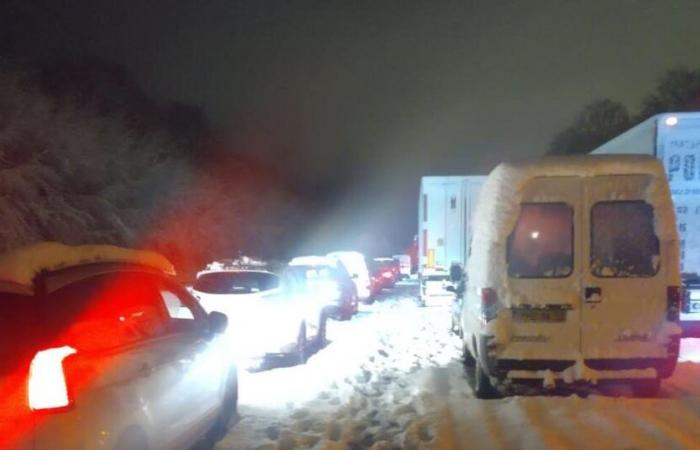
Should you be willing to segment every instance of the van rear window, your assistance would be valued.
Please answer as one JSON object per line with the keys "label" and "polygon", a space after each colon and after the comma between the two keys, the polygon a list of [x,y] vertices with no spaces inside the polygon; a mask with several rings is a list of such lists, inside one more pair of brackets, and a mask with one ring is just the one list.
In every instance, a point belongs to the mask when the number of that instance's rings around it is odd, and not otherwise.
{"label": "van rear window", "polygon": [[648,277],[653,276],[658,272],[660,263],[659,252],[659,242],[654,230],[654,211],[651,205],[642,201],[617,201],[613,202],[600,202],[594,205],[591,211],[591,272],[597,277]]}
{"label": "van rear window", "polygon": [[523,203],[521,207],[519,218],[512,233],[508,238],[507,249],[508,272],[511,277],[518,278],[564,278],[570,275],[573,269],[573,210],[570,205],[563,203]]}

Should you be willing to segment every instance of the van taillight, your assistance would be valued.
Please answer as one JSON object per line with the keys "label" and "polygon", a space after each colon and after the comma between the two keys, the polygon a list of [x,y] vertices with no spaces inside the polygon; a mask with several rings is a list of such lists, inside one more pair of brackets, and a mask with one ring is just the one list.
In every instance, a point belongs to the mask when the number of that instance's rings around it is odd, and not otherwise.
{"label": "van taillight", "polygon": [[482,288],[481,293],[481,306],[482,314],[483,318],[487,321],[494,319],[496,317],[498,310],[498,296],[496,290],[492,288]]}
{"label": "van taillight", "polygon": [[681,305],[681,299],[682,289],[677,286],[667,286],[667,320],[672,321],[679,321],[679,313]]}
{"label": "van taillight", "polygon": [[77,352],[73,347],[64,346],[38,351],[31,362],[28,383],[28,401],[30,409],[35,411],[65,408],[71,404],[63,364],[65,358]]}

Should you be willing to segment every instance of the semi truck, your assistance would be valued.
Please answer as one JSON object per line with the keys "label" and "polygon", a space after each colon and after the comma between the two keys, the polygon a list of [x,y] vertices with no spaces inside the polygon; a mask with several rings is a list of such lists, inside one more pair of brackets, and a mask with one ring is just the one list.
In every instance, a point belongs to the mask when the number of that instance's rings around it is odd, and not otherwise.
{"label": "semi truck", "polygon": [[670,112],[653,116],[597,148],[591,153],[600,154],[643,154],[652,155],[661,160],[665,168],[675,209],[680,242],[681,262],[681,270],[684,275],[685,295],[681,315],[681,324],[686,335],[700,335],[700,285],[697,281],[700,273],[700,112]]}
{"label": "semi truck", "polygon": [[422,301],[426,304],[426,297],[431,292],[436,296],[443,295],[448,298],[451,293],[445,293],[438,285],[446,285],[449,275],[449,269],[455,263],[464,268],[468,257],[471,240],[471,220],[485,176],[428,176],[422,178],[420,186],[418,228],[418,273],[421,284]]}

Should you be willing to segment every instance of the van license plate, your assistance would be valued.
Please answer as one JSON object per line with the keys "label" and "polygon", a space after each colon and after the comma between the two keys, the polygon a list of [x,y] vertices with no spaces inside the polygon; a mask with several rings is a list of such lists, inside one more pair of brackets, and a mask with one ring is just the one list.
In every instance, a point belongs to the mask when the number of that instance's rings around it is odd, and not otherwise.
{"label": "van license plate", "polygon": [[517,322],[562,322],[566,321],[566,309],[513,309],[512,314],[513,320]]}

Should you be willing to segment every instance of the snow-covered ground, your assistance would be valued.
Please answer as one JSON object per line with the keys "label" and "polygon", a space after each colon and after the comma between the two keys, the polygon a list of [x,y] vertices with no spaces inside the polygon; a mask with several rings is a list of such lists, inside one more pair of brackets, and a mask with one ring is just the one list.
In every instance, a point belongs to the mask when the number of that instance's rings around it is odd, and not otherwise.
{"label": "snow-covered ground", "polygon": [[331,322],[328,332],[331,342],[304,365],[252,374],[242,372],[240,382],[240,420],[216,449],[367,449],[580,448],[640,449],[665,448],[700,448],[700,339],[683,340],[681,361],[673,377],[664,383],[660,399],[632,399],[627,392],[595,392],[586,398],[570,393],[551,395],[533,394],[486,401],[473,398],[469,380],[460,362],[459,340],[449,333],[449,311],[444,308],[418,308],[415,301],[416,285],[401,285],[349,322]]}

